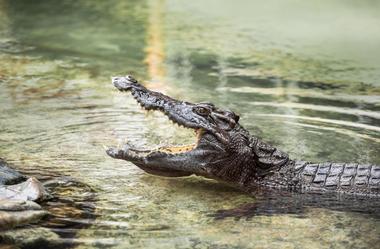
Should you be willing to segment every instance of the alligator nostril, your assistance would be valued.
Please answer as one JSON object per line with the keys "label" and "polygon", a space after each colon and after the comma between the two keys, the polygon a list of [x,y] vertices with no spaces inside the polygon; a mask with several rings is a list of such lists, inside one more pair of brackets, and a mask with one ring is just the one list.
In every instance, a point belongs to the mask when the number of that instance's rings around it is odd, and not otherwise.
{"label": "alligator nostril", "polygon": [[112,77],[112,82],[115,82],[119,80],[119,77]]}
{"label": "alligator nostril", "polygon": [[126,78],[128,80],[134,83],[137,83],[137,80],[132,77],[131,75],[127,75]]}

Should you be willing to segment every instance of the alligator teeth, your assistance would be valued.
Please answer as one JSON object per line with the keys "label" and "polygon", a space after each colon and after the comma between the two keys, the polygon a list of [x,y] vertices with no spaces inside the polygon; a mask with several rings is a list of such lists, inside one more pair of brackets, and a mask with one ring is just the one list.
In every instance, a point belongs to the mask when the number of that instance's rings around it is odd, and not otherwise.
{"label": "alligator teeth", "polygon": [[[128,150],[134,156],[141,158],[150,154],[154,152],[158,152],[166,155],[173,156],[176,154],[186,153],[193,150],[197,147],[203,133],[203,129],[197,129],[186,127],[184,123],[177,122],[165,108],[156,106],[149,104],[144,103],[144,97],[148,97],[142,93],[138,91],[132,90],[131,92],[133,97],[139,105],[141,109],[145,111],[146,115],[150,115],[154,110],[158,110],[168,118],[172,124],[174,124],[178,127],[195,130],[194,131],[196,139],[196,143],[187,145],[173,145],[175,146],[162,145],[164,144],[161,140],[159,143],[158,148],[150,150],[142,151],[138,151]],[[118,149],[121,147],[120,142],[117,147]]]}
{"label": "alligator teeth", "polygon": [[122,147],[122,143],[120,142],[119,141],[116,148],[119,149],[123,148]]}
{"label": "alligator teeth", "polygon": [[170,146],[166,146],[158,148],[158,151],[163,152],[169,153],[171,154],[175,154],[187,152],[192,150],[197,146],[194,144],[189,144],[191,145],[186,145]]}

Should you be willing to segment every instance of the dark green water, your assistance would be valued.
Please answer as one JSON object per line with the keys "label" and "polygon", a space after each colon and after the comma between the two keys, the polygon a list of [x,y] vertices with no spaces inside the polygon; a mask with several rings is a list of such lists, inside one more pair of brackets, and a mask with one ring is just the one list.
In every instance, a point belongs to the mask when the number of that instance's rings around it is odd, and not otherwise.
{"label": "dark green water", "polygon": [[[248,130],[288,152],[292,157],[315,161],[338,161],[380,164],[380,6],[376,1],[356,1],[302,2],[293,0],[279,1],[237,1],[226,3],[215,1],[40,1],[0,0],[0,156],[30,173],[53,172],[71,176],[92,186],[97,192],[95,220],[78,219],[69,221],[87,226],[77,231],[74,241],[80,243],[79,247],[151,248],[373,248],[379,243],[380,223],[378,219],[362,214],[319,208],[309,208],[301,215],[255,216],[251,218],[215,220],[212,216],[215,212],[254,202],[254,198],[226,186],[200,178],[168,179],[147,175],[129,163],[113,160],[105,155],[103,145],[109,146],[131,140],[135,145],[148,146],[164,141],[185,143],[193,140],[191,133],[174,127],[161,114],[143,114],[130,97],[117,92],[110,83],[111,76],[130,74],[148,82],[151,87],[164,91],[175,97],[194,102],[207,100],[241,114],[241,122]],[[74,232],[61,229],[61,234]]]}

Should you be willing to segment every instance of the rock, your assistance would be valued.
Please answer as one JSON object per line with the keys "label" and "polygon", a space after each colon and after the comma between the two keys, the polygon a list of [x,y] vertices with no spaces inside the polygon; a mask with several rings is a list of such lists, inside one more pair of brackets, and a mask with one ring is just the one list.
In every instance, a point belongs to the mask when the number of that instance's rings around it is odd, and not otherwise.
{"label": "rock", "polygon": [[[23,248],[62,248],[62,241],[57,234],[47,228],[39,227],[35,227],[35,225],[29,225],[38,221],[50,213],[42,209],[41,206],[33,201],[40,201],[50,199],[51,195],[47,193],[44,187],[36,178],[32,177],[28,179],[24,176],[11,168],[0,158],[0,249]],[[16,228],[24,225],[28,225],[22,228]]]}
{"label": "rock", "polygon": [[0,157],[0,186],[3,185],[16,184],[26,180],[26,177],[21,174],[18,172],[10,168],[6,162],[2,159]]}
{"label": "rock", "polygon": [[50,196],[45,190],[41,183],[36,179],[36,178],[32,177],[26,181],[18,184],[12,185],[8,185],[0,186],[0,199],[4,199],[21,200],[39,201],[50,198]]}
{"label": "rock", "polygon": [[0,200],[0,210],[3,211],[15,211],[34,210],[40,210],[42,209],[41,206],[36,203],[32,201],[14,200]]}
{"label": "rock", "polygon": [[9,245],[14,245],[13,249],[14,248],[60,248],[59,244],[62,244],[58,235],[50,230],[46,228],[38,227],[40,228],[34,228],[18,229],[4,232],[0,233],[0,244]]}
{"label": "rock", "polygon": [[10,229],[14,227],[35,222],[39,221],[42,218],[47,215],[49,215],[47,211],[42,210],[41,206],[36,203],[31,201],[9,200],[0,200],[0,229]]}
{"label": "rock", "polygon": [[23,211],[0,211],[0,228],[4,230],[6,230],[19,226],[27,224],[36,222],[47,215],[48,215],[48,212],[43,210],[27,210]]}
{"label": "rock", "polygon": [[32,177],[25,181],[25,176],[10,168],[8,166],[1,158],[0,161],[0,229],[9,229],[18,226],[36,222],[49,213],[43,210],[37,203],[33,202],[35,200],[42,200],[48,198],[49,196],[40,182],[36,178]]}

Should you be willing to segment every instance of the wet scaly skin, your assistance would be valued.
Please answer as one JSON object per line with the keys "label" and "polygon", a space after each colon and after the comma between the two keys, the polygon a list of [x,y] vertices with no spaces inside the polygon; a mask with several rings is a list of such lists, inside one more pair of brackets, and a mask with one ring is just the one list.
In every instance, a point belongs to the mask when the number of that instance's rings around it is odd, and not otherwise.
{"label": "wet scaly skin", "polygon": [[183,127],[195,130],[198,139],[197,144],[183,147],[167,147],[150,150],[139,150],[127,144],[122,149],[114,148],[107,149],[107,154],[114,158],[129,161],[150,174],[175,177],[186,176],[194,174],[223,181],[239,187],[245,187],[284,189],[300,192],[340,192],[373,196],[378,196],[380,192],[380,166],[370,164],[366,165],[338,163],[315,163],[291,160],[287,154],[249,134],[239,123],[239,116],[231,111],[221,109],[210,103],[201,103],[195,104],[174,99],[161,93],[148,90],[130,75],[125,77],[114,77],[112,81],[117,90],[129,92],[145,110],[157,110],[164,113],[174,123]]}

